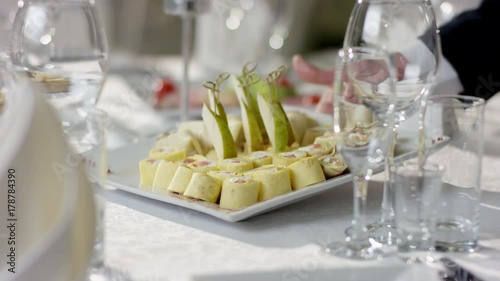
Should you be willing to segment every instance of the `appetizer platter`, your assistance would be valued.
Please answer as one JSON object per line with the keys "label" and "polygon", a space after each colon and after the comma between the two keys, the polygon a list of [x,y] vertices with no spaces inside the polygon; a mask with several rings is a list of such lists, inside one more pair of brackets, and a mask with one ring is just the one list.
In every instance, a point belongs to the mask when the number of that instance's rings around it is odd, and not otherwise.
{"label": "appetizer platter", "polygon": [[[161,135],[156,138],[109,152],[110,173],[108,177],[108,184],[117,188],[146,197],[195,210],[232,222],[239,221],[309,197],[351,181],[352,177],[345,162],[335,148],[335,137],[332,132],[330,116],[283,107],[277,95],[277,81],[287,69],[281,66],[266,76],[267,90],[251,91],[251,86],[259,82],[260,78],[255,72],[255,65],[247,64],[240,75],[224,73],[218,76],[215,82],[205,82],[209,101],[203,105],[202,119],[179,123],[176,130]],[[237,96],[241,112],[237,115],[227,114],[219,99],[221,83],[229,81]],[[353,108],[349,123],[370,122],[371,116]],[[381,171],[381,166],[374,169]]]}

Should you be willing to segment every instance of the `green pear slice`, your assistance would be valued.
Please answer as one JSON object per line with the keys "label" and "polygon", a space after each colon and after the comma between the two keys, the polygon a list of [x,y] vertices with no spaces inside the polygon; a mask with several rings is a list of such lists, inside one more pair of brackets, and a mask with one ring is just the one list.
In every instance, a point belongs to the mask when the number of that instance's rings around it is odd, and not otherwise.
{"label": "green pear slice", "polygon": [[244,134],[246,142],[248,152],[258,151],[263,149],[264,145],[262,133],[259,126],[258,117],[258,111],[252,110],[250,104],[249,99],[245,93],[237,77],[234,74],[230,76],[231,81],[233,84],[236,95],[238,99],[241,110],[241,114]]}
{"label": "green pear slice", "polygon": [[227,116],[224,108],[220,101],[216,96],[214,92],[214,91],[209,89],[208,92],[209,108],[223,119],[226,120],[227,120]]}
{"label": "green pear slice", "polygon": [[279,109],[282,113],[282,115],[285,121],[287,130],[288,132],[288,145],[292,145],[295,141],[295,135],[294,135],[292,126],[284,109],[281,103],[282,102],[277,102]]}
{"label": "green pear slice", "polygon": [[235,158],[237,155],[237,148],[232,135],[230,131],[228,126],[227,119],[225,119],[219,115],[217,115],[204,104],[202,111],[202,118],[206,128],[209,136],[212,141],[215,151],[217,155],[218,159]]}
{"label": "green pear slice", "polygon": [[275,153],[276,152],[282,152],[286,151],[288,145],[289,137],[289,132],[287,127],[286,116],[279,105],[279,103],[269,102],[265,99],[263,95],[259,94],[257,98],[258,103],[260,112],[263,119],[266,130]]}

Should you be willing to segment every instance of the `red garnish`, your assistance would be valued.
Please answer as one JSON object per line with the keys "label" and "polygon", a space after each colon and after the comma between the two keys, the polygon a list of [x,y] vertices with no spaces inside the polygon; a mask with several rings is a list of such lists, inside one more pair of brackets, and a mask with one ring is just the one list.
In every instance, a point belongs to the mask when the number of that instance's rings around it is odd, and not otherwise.
{"label": "red garnish", "polygon": [[287,77],[283,76],[279,78],[278,81],[279,86],[281,86],[285,88],[292,88],[292,86],[290,82]]}
{"label": "red garnish", "polygon": [[310,94],[311,95],[306,95],[302,98],[302,102],[304,106],[314,106],[320,102],[321,96],[320,95]]}
{"label": "red garnish", "polygon": [[156,91],[153,97],[153,103],[154,107],[160,107],[161,104],[164,98],[169,95],[174,94],[176,90],[174,83],[169,79],[165,77],[162,81],[161,87]]}

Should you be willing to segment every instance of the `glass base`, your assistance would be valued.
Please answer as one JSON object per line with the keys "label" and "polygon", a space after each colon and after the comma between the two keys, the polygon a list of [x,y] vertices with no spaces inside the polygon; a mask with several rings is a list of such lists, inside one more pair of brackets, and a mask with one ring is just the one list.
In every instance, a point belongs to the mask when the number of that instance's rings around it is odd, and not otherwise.
{"label": "glass base", "polygon": [[450,242],[436,241],[435,244],[435,250],[441,252],[458,252],[469,253],[473,253],[477,251],[478,243],[478,242],[474,240],[469,240],[471,241]]}
{"label": "glass base", "polygon": [[421,264],[442,269],[441,266],[440,256],[436,253],[432,251],[410,251],[406,252],[401,250],[398,254],[398,258],[402,261],[407,264]]}
{"label": "glass base", "polygon": [[370,260],[379,259],[386,256],[393,254],[397,251],[396,247],[389,246],[378,243],[372,239],[365,241],[353,241],[349,238],[347,238],[346,241],[339,242],[335,242],[328,245],[325,250],[326,253],[335,256],[343,258],[358,260]]}
{"label": "glass base", "polygon": [[[373,223],[366,226],[367,230],[366,231],[369,237],[373,239],[377,242],[384,245],[393,246],[397,245],[397,231],[395,223],[386,222],[382,222],[378,221]],[[345,231],[346,236],[351,237],[353,231],[352,227],[348,227]]]}
{"label": "glass base", "polygon": [[96,266],[89,268],[87,274],[87,279],[85,280],[92,281],[114,281],[116,280],[129,281],[133,280],[126,273],[117,270],[107,266],[103,264],[99,265],[101,266]]}

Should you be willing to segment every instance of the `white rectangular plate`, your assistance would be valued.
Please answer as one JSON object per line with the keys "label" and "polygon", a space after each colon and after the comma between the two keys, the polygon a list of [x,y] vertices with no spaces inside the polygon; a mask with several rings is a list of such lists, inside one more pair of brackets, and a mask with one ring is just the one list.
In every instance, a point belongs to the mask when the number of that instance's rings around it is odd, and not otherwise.
{"label": "white rectangular plate", "polygon": [[157,194],[139,187],[140,178],[138,164],[141,159],[148,155],[150,148],[154,146],[154,140],[149,140],[126,146],[109,152],[108,155],[108,161],[111,172],[108,176],[107,182],[110,186],[145,197],[184,207],[205,213],[223,220],[231,222],[237,222],[272,210],[304,199],[325,191],[339,186],[352,180],[352,176],[349,174],[339,176],[301,190],[296,191],[258,203],[238,211],[233,211],[221,208],[216,204],[201,201],[188,198],[178,194],[169,192],[162,194]]}

